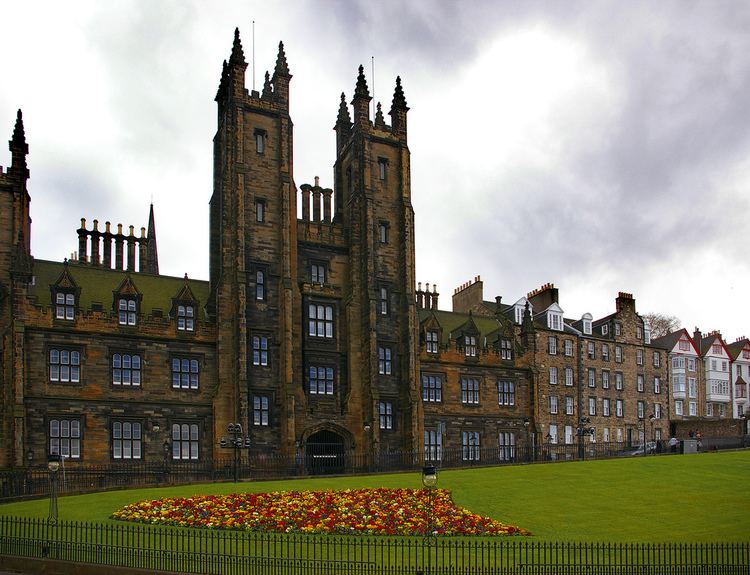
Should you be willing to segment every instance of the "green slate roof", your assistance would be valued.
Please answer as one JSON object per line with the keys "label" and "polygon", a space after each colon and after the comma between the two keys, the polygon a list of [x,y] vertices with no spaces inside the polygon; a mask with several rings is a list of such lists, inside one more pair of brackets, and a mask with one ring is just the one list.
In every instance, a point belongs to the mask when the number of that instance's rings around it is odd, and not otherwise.
{"label": "green slate roof", "polygon": [[205,281],[136,272],[127,272],[71,262],[67,264],[63,263],[36,259],[34,263],[33,273],[36,284],[30,287],[30,295],[36,296],[38,305],[45,307],[51,306],[51,296],[50,287],[54,285],[66,269],[69,275],[80,289],[79,309],[89,311],[93,302],[100,303],[104,312],[112,310],[114,294],[128,276],[142,295],[140,313],[151,316],[154,309],[160,309],[166,316],[172,308],[172,299],[179,294],[187,283],[201,307],[206,304],[209,293],[209,283]]}
{"label": "green slate roof", "polygon": [[439,323],[442,329],[441,339],[443,345],[448,344],[452,332],[454,339],[460,328],[466,324],[471,317],[480,334],[480,338],[485,337],[501,328],[502,324],[496,318],[484,316],[440,310],[420,309],[418,313],[420,324],[424,323],[427,320],[433,315]]}

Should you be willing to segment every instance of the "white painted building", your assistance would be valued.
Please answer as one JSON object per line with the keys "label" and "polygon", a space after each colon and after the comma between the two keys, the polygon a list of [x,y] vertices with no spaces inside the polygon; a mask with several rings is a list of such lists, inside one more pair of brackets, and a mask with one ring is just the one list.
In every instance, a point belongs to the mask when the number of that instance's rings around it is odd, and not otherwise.
{"label": "white painted building", "polygon": [[750,340],[744,337],[737,339],[734,343],[727,345],[732,362],[731,366],[732,400],[732,417],[737,418],[750,415],[750,401],[748,395],[750,391],[748,388],[750,384]]}
{"label": "white painted building", "polygon": [[701,415],[700,411],[701,397],[700,356],[698,347],[687,331],[683,328],[660,338],[653,339],[651,343],[668,349],[671,412],[669,416],[673,419],[684,419]]}
{"label": "white painted building", "polygon": [[704,366],[705,380],[705,417],[722,418],[732,417],[732,392],[730,384],[730,371],[731,359],[729,351],[718,332],[714,332],[701,339],[700,346]]}

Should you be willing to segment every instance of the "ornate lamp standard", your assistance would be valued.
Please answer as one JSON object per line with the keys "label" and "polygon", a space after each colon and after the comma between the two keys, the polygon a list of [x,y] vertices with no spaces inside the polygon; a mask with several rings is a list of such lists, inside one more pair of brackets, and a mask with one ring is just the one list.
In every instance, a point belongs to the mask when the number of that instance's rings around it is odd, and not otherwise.
{"label": "ornate lamp standard", "polygon": [[527,458],[526,456],[527,461],[534,461],[534,455],[532,446],[530,444],[530,437],[529,432],[530,422],[529,418],[524,418],[523,423],[526,433],[526,440]]}
{"label": "ornate lamp standard", "polygon": [[[654,448],[653,453],[656,454],[656,443],[654,430],[655,422],[655,416],[652,412],[650,415],[649,413],[649,419],[651,426],[651,440],[654,444]],[[645,444],[645,438],[644,440],[644,451],[646,447]]]}
{"label": "ornate lamp standard", "polygon": [[[425,541],[428,545],[432,542],[435,531],[433,522],[434,518],[434,509],[433,498],[434,490],[437,485],[438,475],[436,465],[425,465],[422,470],[422,482],[423,486],[428,492],[429,517],[428,526],[428,532]],[[427,573],[429,574],[431,570],[431,552],[428,547],[427,558]]]}
{"label": "ornate lamp standard", "polygon": [[61,458],[59,454],[50,454],[48,458],[48,464],[50,487],[50,501],[48,519],[50,524],[56,524],[58,517],[58,473],[60,469],[60,464]]}
{"label": "ornate lamp standard", "polygon": [[579,439],[579,443],[581,447],[582,460],[585,460],[585,450],[584,437],[589,436],[593,436],[595,432],[594,428],[588,426],[590,423],[590,418],[586,417],[580,417],[579,421],[579,425],[577,429],[577,435]]}
{"label": "ornate lamp standard", "polygon": [[231,434],[231,438],[221,437],[220,443],[220,447],[224,449],[234,449],[234,467],[233,474],[235,484],[238,480],[239,452],[242,448],[249,449],[251,444],[249,436],[243,436],[243,431],[241,423],[230,423],[227,428],[228,433]]}

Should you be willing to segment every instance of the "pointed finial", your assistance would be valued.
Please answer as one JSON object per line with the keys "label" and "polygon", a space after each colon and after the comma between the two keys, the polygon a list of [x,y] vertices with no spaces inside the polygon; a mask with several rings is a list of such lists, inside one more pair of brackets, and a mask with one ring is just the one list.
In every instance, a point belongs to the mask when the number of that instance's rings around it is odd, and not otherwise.
{"label": "pointed finial", "polygon": [[392,108],[399,108],[408,109],[406,101],[404,95],[403,89],[401,85],[401,81],[400,76],[397,76],[396,81],[396,85],[392,102]]}
{"label": "pointed finial", "polygon": [[271,97],[273,91],[269,73],[270,72],[266,71],[265,76],[264,84],[261,96],[263,100]]}
{"label": "pointed finial", "polygon": [[341,93],[341,99],[337,119],[337,124],[343,124],[347,125],[347,126],[351,124],[351,118],[349,113],[348,106],[346,101],[344,92]]}
{"label": "pointed finial", "polygon": [[285,76],[289,76],[289,70],[285,53],[284,48],[283,42],[280,40],[276,64],[275,67],[274,76],[278,76],[281,75]]}
{"label": "pointed finial", "polygon": [[239,64],[244,65],[246,63],[240,37],[239,29],[235,28],[233,45],[231,54],[229,62],[230,65]]}
{"label": "pointed finial", "polygon": [[385,122],[384,117],[382,111],[382,107],[380,102],[378,102],[377,105],[375,119],[375,126],[382,128],[385,127]]}
{"label": "pointed finial", "polygon": [[354,98],[361,97],[370,98],[369,91],[364,73],[364,69],[361,64],[358,69],[358,74]]}

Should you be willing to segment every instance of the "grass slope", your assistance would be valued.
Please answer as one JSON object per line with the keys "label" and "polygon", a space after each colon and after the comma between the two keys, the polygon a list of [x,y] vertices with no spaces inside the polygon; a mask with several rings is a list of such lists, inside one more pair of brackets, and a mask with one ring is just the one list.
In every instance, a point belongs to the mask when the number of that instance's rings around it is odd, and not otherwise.
{"label": "grass slope", "polygon": [[[475,512],[531,530],[540,541],[677,542],[747,541],[750,537],[750,493],[744,485],[750,466],[750,451],[663,457],[644,457],[526,466],[511,466],[444,471],[440,474],[439,486],[451,490],[456,503]],[[368,487],[420,487],[420,475],[416,472],[408,474],[303,479],[286,481],[206,484],[112,492],[59,498],[60,519],[111,522],[108,515],[124,505],[138,500],[206,493],[222,494],[240,491],[273,491],[298,489],[338,489]],[[47,517],[48,499],[0,505],[0,515]]]}

